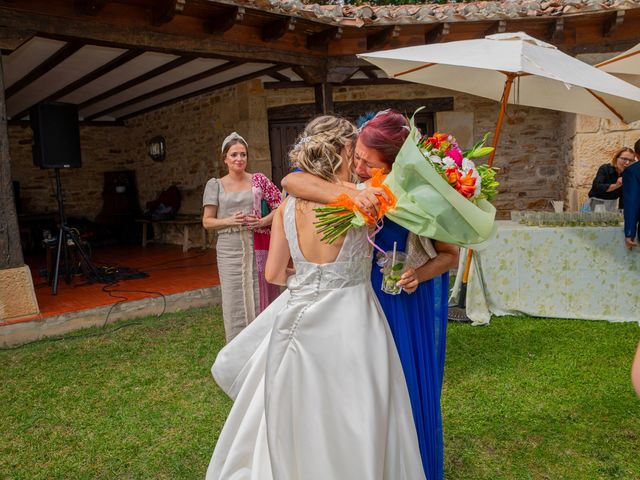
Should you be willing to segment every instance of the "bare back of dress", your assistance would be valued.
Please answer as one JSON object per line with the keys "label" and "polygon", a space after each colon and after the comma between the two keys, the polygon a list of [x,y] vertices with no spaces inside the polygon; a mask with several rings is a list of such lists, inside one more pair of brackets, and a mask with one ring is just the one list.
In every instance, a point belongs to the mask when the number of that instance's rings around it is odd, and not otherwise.
{"label": "bare back of dress", "polygon": [[[304,285],[309,286],[310,276],[319,276],[318,280],[323,288],[341,288],[369,281],[370,276],[372,248],[367,239],[367,228],[352,228],[348,231],[334,260],[326,263],[316,263],[308,260],[302,252],[299,241],[298,230],[313,228],[311,224],[314,219],[296,217],[296,197],[289,197],[284,212],[284,225],[286,237],[288,241],[292,259],[296,270],[296,275],[290,279],[288,288],[299,288]],[[321,244],[318,236],[318,248],[324,248],[328,250],[326,257],[331,255],[338,247],[338,245],[329,246]],[[307,225],[302,224],[307,221]]]}

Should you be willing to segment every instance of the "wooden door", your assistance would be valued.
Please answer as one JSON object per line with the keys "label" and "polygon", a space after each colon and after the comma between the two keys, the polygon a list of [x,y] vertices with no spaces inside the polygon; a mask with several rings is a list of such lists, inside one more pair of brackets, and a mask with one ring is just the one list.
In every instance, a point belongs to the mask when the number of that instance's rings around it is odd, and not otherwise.
{"label": "wooden door", "polygon": [[269,135],[272,169],[272,181],[281,189],[281,179],[291,171],[288,155],[291,148],[295,143],[298,135],[302,133],[306,124],[307,120],[277,120],[269,122]]}
{"label": "wooden door", "polygon": [[[272,180],[281,189],[281,179],[291,171],[288,159],[288,154],[299,134],[303,132],[306,123],[317,114],[315,104],[297,104],[270,108],[268,112],[269,120],[269,135],[272,166]],[[427,107],[416,115],[416,124],[422,133],[430,135],[434,133],[434,112],[453,110],[453,101],[451,97],[405,101],[399,100],[335,102],[334,106],[337,114],[354,122],[358,117],[368,112],[377,112],[390,106],[407,115],[411,115],[418,107],[425,106]]]}

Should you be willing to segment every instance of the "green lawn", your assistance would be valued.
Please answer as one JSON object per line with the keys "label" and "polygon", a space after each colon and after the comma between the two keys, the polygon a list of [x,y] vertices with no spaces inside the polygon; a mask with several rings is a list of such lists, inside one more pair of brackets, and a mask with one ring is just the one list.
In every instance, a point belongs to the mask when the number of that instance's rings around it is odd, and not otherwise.
{"label": "green lawn", "polygon": [[[219,309],[203,309],[143,319],[107,335],[42,342],[0,353],[0,439],[0,479],[202,479],[215,443],[231,403],[216,387],[208,369],[224,340]],[[634,397],[629,380],[629,368],[640,334],[638,325],[597,322],[500,318],[487,327],[450,324],[443,400],[447,479],[572,479],[640,479],[640,401]]]}

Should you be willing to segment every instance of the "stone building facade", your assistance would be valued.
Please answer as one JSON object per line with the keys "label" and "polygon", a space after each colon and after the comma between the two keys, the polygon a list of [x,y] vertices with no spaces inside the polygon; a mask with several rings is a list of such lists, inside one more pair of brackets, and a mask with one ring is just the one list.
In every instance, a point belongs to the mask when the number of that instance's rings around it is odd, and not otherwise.
{"label": "stone building facade", "polygon": [[[219,150],[222,139],[233,130],[243,134],[250,146],[249,170],[271,175],[268,112],[270,108],[315,102],[313,88],[265,89],[260,80],[253,80],[209,94],[193,98],[132,118],[123,126],[81,126],[82,168],[61,171],[67,214],[95,219],[103,206],[102,191],[105,171],[135,170],[141,208],[170,185],[175,184],[183,194],[183,213],[199,214],[203,187],[210,177],[224,175],[224,165],[220,159]],[[512,209],[550,209],[549,200],[563,199],[574,209],[585,199],[593,176],[599,165],[608,161],[614,150],[624,145],[632,146],[640,134],[639,129],[613,122],[541,109],[509,106],[495,162],[500,171],[501,192],[495,203],[501,218],[507,218]],[[477,140],[484,132],[493,132],[500,104],[482,98],[437,88],[407,83],[396,85],[338,86],[334,89],[334,102],[385,100],[392,108],[395,100],[453,97],[453,111],[466,115],[434,114],[437,130],[456,132],[462,118]],[[9,128],[12,178],[20,182],[23,210],[32,213],[55,212],[58,208],[53,197],[55,184],[52,170],[42,170],[33,166],[31,152],[32,134],[30,126],[13,126]],[[155,163],[146,153],[146,141],[157,135],[165,136],[167,148],[166,160]]]}

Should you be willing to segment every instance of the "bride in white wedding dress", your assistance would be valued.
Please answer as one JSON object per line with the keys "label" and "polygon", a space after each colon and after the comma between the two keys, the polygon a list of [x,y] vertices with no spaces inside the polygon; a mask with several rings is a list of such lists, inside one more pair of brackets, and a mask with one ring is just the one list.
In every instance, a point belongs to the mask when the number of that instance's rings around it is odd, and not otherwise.
{"label": "bride in white wedding dress", "polygon": [[[208,480],[418,480],[425,479],[407,389],[402,369],[388,325],[370,284],[371,254],[366,228],[352,228],[342,240],[330,245],[321,242],[314,227],[316,204],[289,197],[278,210],[274,218],[266,276],[271,283],[286,284],[289,289],[219,353],[213,368],[214,376],[235,401],[215,448],[206,476]],[[357,131],[344,119],[323,115],[310,122],[290,156],[300,169],[334,182],[349,180],[351,175],[351,154]],[[291,257],[295,273],[287,267]]]}

